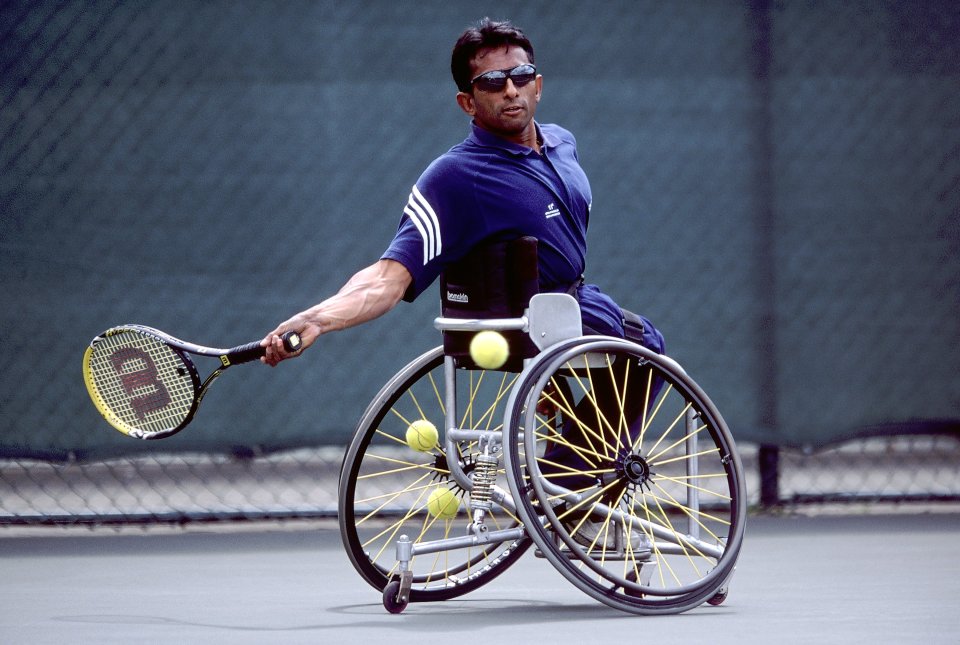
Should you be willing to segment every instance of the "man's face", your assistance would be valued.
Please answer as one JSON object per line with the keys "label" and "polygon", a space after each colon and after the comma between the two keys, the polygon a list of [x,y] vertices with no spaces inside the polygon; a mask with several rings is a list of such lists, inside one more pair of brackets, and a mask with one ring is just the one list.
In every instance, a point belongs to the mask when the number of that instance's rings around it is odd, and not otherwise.
{"label": "man's face", "polygon": [[[538,74],[535,80],[521,87],[516,87],[512,80],[508,80],[502,90],[486,91],[474,86],[471,93],[459,93],[457,99],[462,109],[473,118],[477,125],[506,139],[524,143],[525,137],[536,136],[533,121],[536,108],[541,93],[542,79]],[[526,53],[521,47],[512,47],[481,50],[472,62],[473,71],[472,78],[493,70],[506,70],[530,62]]]}

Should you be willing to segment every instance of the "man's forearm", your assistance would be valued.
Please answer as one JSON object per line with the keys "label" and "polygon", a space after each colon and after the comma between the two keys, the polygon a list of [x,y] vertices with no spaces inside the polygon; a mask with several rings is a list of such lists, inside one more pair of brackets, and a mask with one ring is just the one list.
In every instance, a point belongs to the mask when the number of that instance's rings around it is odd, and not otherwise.
{"label": "man's forearm", "polygon": [[374,319],[390,311],[401,299],[409,283],[409,275],[404,268],[398,271],[396,266],[390,266],[379,262],[358,272],[344,285],[338,293],[304,312],[306,319],[318,326],[321,333],[345,329]]}

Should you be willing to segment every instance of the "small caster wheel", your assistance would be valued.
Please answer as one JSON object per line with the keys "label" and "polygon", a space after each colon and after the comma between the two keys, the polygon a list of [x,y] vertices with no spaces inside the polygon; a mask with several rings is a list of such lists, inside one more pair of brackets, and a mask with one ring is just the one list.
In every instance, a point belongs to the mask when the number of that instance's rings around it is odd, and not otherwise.
{"label": "small caster wheel", "polygon": [[723,586],[710,598],[707,601],[707,603],[713,606],[718,606],[722,604],[726,599],[729,591],[729,587]]}
{"label": "small caster wheel", "polygon": [[385,587],[383,593],[383,604],[385,608],[389,613],[396,614],[402,613],[409,603],[409,596],[398,599],[400,593],[401,585],[400,580],[391,580]]}

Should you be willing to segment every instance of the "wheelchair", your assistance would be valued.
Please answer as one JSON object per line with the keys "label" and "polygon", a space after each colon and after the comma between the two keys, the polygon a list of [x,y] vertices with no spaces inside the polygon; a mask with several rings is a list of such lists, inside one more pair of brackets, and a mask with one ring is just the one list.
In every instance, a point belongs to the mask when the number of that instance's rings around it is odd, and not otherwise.
{"label": "wheelchair", "polygon": [[[477,251],[483,256],[447,270],[442,279],[444,309],[433,325],[443,334],[444,344],[415,358],[387,382],[365,410],[343,460],[338,493],[340,532],[350,561],[365,581],[381,592],[385,609],[400,614],[409,604],[456,598],[492,581],[532,548],[575,586],[599,602],[630,613],[645,615],[683,612],[706,603],[717,605],[725,600],[744,536],[746,500],[742,467],[731,433],[714,404],[678,363],[631,340],[582,334],[579,303],[568,293],[536,293],[535,239],[524,238]],[[500,331],[510,343],[510,361],[496,371],[474,366],[465,347],[471,335],[485,329]],[[405,439],[408,426],[425,419],[441,429],[437,445],[428,450],[413,449]],[[465,308],[461,292],[475,287],[476,276],[489,276],[479,309]],[[438,491],[457,506],[441,514],[431,510],[430,499]]]}

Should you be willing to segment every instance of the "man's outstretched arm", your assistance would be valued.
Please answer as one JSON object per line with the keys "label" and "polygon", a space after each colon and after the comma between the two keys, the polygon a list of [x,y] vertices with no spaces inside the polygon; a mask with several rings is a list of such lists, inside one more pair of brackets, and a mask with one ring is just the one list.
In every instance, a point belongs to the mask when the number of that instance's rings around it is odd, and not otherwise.
{"label": "man's outstretched arm", "polygon": [[[313,344],[320,335],[330,332],[349,328],[374,319],[390,311],[402,298],[413,278],[403,265],[393,260],[382,259],[358,272],[333,296],[299,313],[282,323],[260,342],[267,350],[262,362],[274,366],[286,359],[294,357]],[[289,353],[284,349],[281,335],[292,330],[300,334],[303,348],[296,353]]]}

